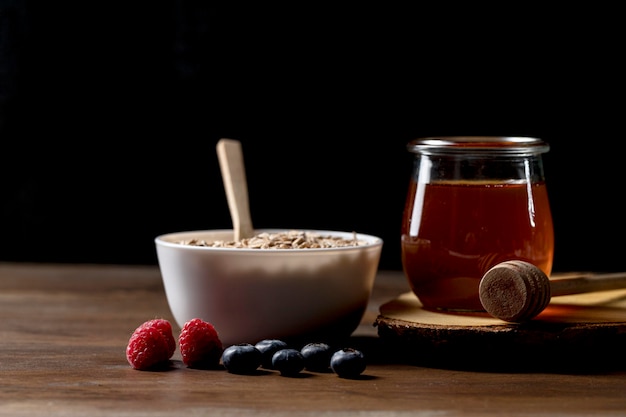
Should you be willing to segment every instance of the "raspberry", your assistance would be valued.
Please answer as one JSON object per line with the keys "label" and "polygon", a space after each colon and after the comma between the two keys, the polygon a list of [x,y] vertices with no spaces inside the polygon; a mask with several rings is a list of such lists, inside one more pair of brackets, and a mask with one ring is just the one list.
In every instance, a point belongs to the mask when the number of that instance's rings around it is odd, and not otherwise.
{"label": "raspberry", "polygon": [[198,318],[194,318],[185,323],[181,331],[179,338],[179,345],[182,358],[184,364],[191,368],[216,368],[219,364],[220,359],[223,351],[223,345],[216,330],[212,324]]}
{"label": "raspberry", "polygon": [[168,344],[168,353],[170,358],[174,354],[176,347],[176,341],[173,335],[172,327],[169,321],[162,319],[153,319],[144,323],[139,327],[152,327],[160,331],[164,338],[165,337]]}
{"label": "raspberry", "polygon": [[161,319],[154,319],[143,323],[134,331],[129,340],[126,351],[126,356],[129,363],[133,368],[140,370],[146,370],[167,363],[174,353],[175,347],[175,342],[172,331],[171,325],[167,320]]}

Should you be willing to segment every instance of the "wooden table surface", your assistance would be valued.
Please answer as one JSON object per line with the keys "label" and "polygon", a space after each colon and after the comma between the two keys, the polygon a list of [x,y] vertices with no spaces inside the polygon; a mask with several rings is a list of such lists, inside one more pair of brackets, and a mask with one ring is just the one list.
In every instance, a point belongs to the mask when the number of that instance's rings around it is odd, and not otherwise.
{"label": "wooden table surface", "polygon": [[252,376],[231,374],[224,370],[195,370],[184,367],[177,349],[171,370],[156,372],[136,371],[126,361],[125,350],[130,334],[140,323],[155,317],[167,318],[176,326],[168,307],[157,266],[72,265],[0,263],[0,415],[129,416],[199,415],[254,416],[404,416],[408,415],[427,416],[551,416],[626,415],[626,372],[623,368],[580,372],[524,372],[467,370],[405,363],[382,343],[374,326],[379,305],[407,291],[408,287],[400,271],[382,271],[378,274],[369,309],[349,343],[365,352],[368,359],[367,368],[360,379],[344,379],[332,374],[303,372],[293,379],[269,370]]}

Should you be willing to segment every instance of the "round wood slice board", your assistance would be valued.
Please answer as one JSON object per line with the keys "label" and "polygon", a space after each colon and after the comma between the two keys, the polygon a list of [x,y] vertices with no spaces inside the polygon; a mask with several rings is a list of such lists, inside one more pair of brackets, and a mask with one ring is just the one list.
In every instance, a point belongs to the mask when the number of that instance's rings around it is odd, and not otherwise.
{"label": "round wood slice board", "polygon": [[468,365],[485,368],[495,366],[499,368],[512,366],[524,368],[554,366],[561,368],[599,366],[624,367],[626,363],[626,289],[553,297],[546,309],[532,320],[523,324],[510,323],[494,318],[485,313],[448,313],[425,310],[413,292],[407,292],[381,306],[375,323],[380,339],[398,352],[404,359],[424,364],[432,363],[455,366]]}

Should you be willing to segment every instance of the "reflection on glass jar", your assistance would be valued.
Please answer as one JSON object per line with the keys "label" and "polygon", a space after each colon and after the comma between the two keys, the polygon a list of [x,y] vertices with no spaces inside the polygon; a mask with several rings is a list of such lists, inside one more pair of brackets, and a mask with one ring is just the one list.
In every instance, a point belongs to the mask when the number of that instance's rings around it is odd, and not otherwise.
{"label": "reflection on glass jar", "polygon": [[402,222],[401,241],[403,269],[412,289],[426,309],[457,311],[483,311],[478,294],[479,281],[489,268],[505,260],[517,259],[533,263],[549,275],[552,268],[554,245],[553,225],[541,155],[549,150],[548,144],[537,138],[507,137],[439,137],[414,140],[408,144],[409,151],[415,154],[413,172],[410,180]]}

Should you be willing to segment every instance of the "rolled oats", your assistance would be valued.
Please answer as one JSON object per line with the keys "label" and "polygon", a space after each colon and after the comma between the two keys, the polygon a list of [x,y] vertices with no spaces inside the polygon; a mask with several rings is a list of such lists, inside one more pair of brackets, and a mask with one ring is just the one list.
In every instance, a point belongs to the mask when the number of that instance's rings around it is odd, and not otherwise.
{"label": "rolled oats", "polygon": [[330,248],[360,246],[367,245],[366,241],[357,239],[357,234],[353,231],[353,239],[347,239],[337,236],[325,236],[310,232],[292,230],[287,232],[267,233],[269,232],[260,233],[250,238],[243,239],[239,241],[221,241],[223,240],[209,241],[194,239],[176,242],[180,244],[195,246],[211,247],[234,248],[261,249],[297,249]]}

